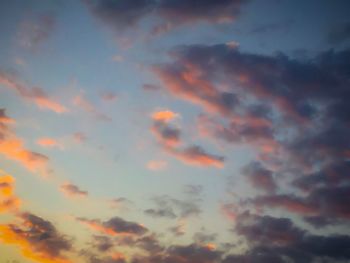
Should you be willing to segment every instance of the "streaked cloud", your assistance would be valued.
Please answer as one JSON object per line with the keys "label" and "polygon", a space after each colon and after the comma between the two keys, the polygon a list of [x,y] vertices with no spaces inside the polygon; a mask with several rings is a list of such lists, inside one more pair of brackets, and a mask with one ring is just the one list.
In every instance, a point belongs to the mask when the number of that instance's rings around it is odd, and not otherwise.
{"label": "streaked cloud", "polygon": [[105,121],[111,121],[111,118],[105,114],[99,111],[91,102],[86,99],[84,94],[82,93],[73,98],[73,104],[86,112],[96,119],[98,120]]}
{"label": "streaked cloud", "polygon": [[105,234],[114,236],[121,235],[141,235],[145,234],[148,230],[148,229],[140,224],[128,221],[125,220],[119,217],[114,217],[108,220],[103,222],[99,220],[95,219],[89,219],[83,218],[79,217],[81,218],[76,218],[78,222],[80,222],[85,225],[94,230]]}
{"label": "streaked cloud", "polygon": [[62,149],[63,147],[59,141],[53,138],[47,137],[44,137],[37,139],[36,143],[41,146],[43,147],[54,148],[58,148]]}
{"label": "streaked cloud", "polygon": [[68,109],[60,103],[53,99],[49,97],[43,89],[39,87],[28,87],[25,83],[24,85],[20,79],[16,76],[5,72],[0,70],[0,85],[1,85],[10,90],[15,91],[17,95],[18,95],[23,99],[33,103],[38,107],[42,109],[50,110],[56,113],[64,113],[68,111]]}
{"label": "streaked cloud", "polygon": [[49,158],[43,154],[31,151],[25,148],[23,140],[16,135],[11,126],[10,126],[12,122],[10,118],[6,116],[5,112],[3,109],[1,112],[2,116],[0,120],[0,153],[8,159],[16,161],[31,172],[37,172],[42,175],[47,175],[49,170],[48,169],[48,164]]}
{"label": "streaked cloud", "polygon": [[149,17],[155,18],[159,22],[154,24],[151,33],[156,34],[167,32],[176,27],[188,24],[204,23],[226,23],[231,22],[239,15],[241,6],[248,1],[243,0],[219,0],[214,2],[210,1],[201,2],[200,6],[196,1],[191,0],[189,1],[182,0],[174,2],[168,0],[158,1],[139,1],[130,3],[126,0],[116,2],[112,2],[108,0],[103,0],[95,1],[87,0],[86,4],[91,13],[106,24],[117,31],[140,25],[143,20]]}

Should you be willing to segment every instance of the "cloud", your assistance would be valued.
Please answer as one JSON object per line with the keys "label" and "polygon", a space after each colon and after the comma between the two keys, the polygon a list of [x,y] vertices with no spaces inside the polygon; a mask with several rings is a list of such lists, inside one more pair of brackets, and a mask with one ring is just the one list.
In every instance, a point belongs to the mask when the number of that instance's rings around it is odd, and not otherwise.
{"label": "cloud", "polygon": [[154,171],[158,171],[166,169],[167,165],[168,165],[166,161],[158,160],[152,160],[147,163],[147,168],[150,170]]}
{"label": "cloud", "polygon": [[66,252],[71,251],[72,245],[65,235],[60,234],[52,223],[42,218],[30,213],[23,213],[19,216],[22,221],[20,225],[14,224],[0,225],[0,239],[3,243],[17,246],[25,258],[38,262],[49,263],[67,263],[72,262],[63,255]]}
{"label": "cloud", "polygon": [[85,133],[81,132],[75,132],[73,135],[73,139],[78,143],[82,143],[86,141],[87,139],[87,135]]}
{"label": "cloud", "polygon": [[54,15],[48,13],[34,16],[26,19],[20,23],[19,29],[18,36],[19,43],[22,47],[30,49],[35,50],[40,47],[41,44],[48,39],[54,29],[56,24],[56,20]]}
{"label": "cloud", "polygon": [[[241,101],[244,93],[247,98],[251,97],[267,103],[279,110],[284,116],[292,118],[297,121],[312,119],[318,111],[317,105],[329,102],[328,112],[335,114],[335,110],[339,114],[340,109],[347,110],[347,106],[343,98],[348,95],[348,91],[344,88],[346,72],[344,68],[349,51],[343,50],[338,52],[330,51],[320,53],[311,61],[296,60],[283,54],[275,56],[268,56],[242,52],[237,48],[231,48],[224,44],[209,46],[202,45],[182,46],[171,51],[172,62],[154,66],[153,70],[169,92],[175,96],[200,105],[209,112],[213,112],[233,118],[238,114],[232,111],[237,106],[241,107],[244,114],[249,108],[244,107],[247,101]],[[226,83],[234,83],[225,91],[219,90],[218,81],[222,85]],[[347,118],[343,113],[338,116]],[[331,91],[328,86],[335,86]]]}
{"label": "cloud", "polygon": [[105,91],[107,92],[103,92],[101,95],[102,100],[108,102],[116,101],[118,97],[114,92],[110,91]]}
{"label": "cloud", "polygon": [[328,33],[327,38],[328,42],[332,44],[340,44],[350,39],[350,22],[348,21],[349,22],[342,23],[332,27]]}
{"label": "cloud", "polygon": [[277,186],[273,177],[273,173],[269,170],[262,166],[261,163],[256,162],[252,162],[247,165],[243,168],[243,173],[247,178],[251,185],[257,189],[260,189],[269,193],[276,191],[277,187]]}
{"label": "cloud", "polygon": [[32,102],[41,109],[45,109],[50,110],[56,113],[64,113],[68,111],[68,109],[60,103],[49,97],[43,89],[39,87],[29,87],[22,83],[16,76],[12,75],[0,70],[0,85],[5,87],[16,92],[21,98]]}
{"label": "cloud", "polygon": [[65,183],[60,186],[60,189],[66,196],[71,197],[86,197],[88,196],[88,192],[87,191],[83,191],[77,186],[73,184],[69,183]]}
{"label": "cloud", "polygon": [[[257,160],[249,164],[243,173],[253,186],[269,194],[252,198],[244,204],[253,204],[263,212],[263,208],[276,209],[283,209],[300,216],[315,226],[345,224],[349,217],[348,200],[348,166],[350,143],[348,136],[350,109],[346,98],[350,95],[348,87],[349,72],[345,69],[349,67],[350,49],[323,51],[310,58],[296,59],[281,53],[274,55],[262,55],[242,51],[237,47],[231,47],[225,44],[211,46],[203,45],[192,45],[176,47],[170,54],[171,61],[153,66],[152,69],[161,82],[163,88],[175,97],[199,106],[206,112],[198,117],[197,124],[200,135],[207,136],[227,143],[249,145],[257,151]],[[290,194],[281,192],[294,186],[300,190]],[[284,180],[285,189],[278,189],[278,180]],[[176,149],[169,149],[176,153]]]}
{"label": "cloud", "polygon": [[236,232],[245,237],[250,248],[245,254],[239,255],[229,255],[222,263],[239,262],[306,262],[312,262],[317,259],[327,262],[342,262],[342,260],[346,260],[350,257],[350,253],[347,247],[350,241],[350,236],[344,235],[327,235],[329,236],[314,235],[295,226],[290,219],[284,218],[276,218],[269,216],[263,216],[253,215],[248,212],[245,212],[239,215],[239,221],[237,219]]}
{"label": "cloud", "polygon": [[224,157],[207,153],[206,151],[199,146],[195,145],[182,149],[167,149],[167,152],[174,156],[183,162],[187,164],[202,167],[206,167],[213,166],[217,168],[222,168],[224,165]]}
{"label": "cloud", "polygon": [[241,6],[248,1],[242,0],[229,0],[207,1],[203,1],[199,4],[194,0],[184,0],[178,1],[164,0],[160,1],[152,0],[140,0],[132,2],[125,0],[121,0],[117,2],[108,0],[100,0],[96,1],[86,0],[85,2],[88,8],[98,19],[119,32],[128,28],[135,27],[142,23],[143,20],[150,17],[159,21],[153,25],[152,34],[157,34],[169,31],[173,28],[187,24],[193,24],[205,22],[208,23],[224,23],[231,22],[239,15]]}
{"label": "cloud", "polygon": [[22,202],[21,199],[16,196],[14,192],[15,185],[15,179],[10,175],[5,175],[0,175],[0,214],[3,213],[8,213],[17,212]]}
{"label": "cloud", "polygon": [[109,251],[113,248],[114,244],[112,239],[109,236],[93,235],[92,240],[93,238],[92,247],[97,249],[97,250],[101,252],[105,252]]}
{"label": "cloud", "polygon": [[62,148],[62,146],[56,139],[47,137],[44,137],[40,138],[35,142],[39,145],[43,147],[54,148]]}
{"label": "cloud", "polygon": [[278,208],[286,210],[290,212],[306,216],[321,216],[326,218],[343,219],[349,220],[350,216],[350,210],[348,205],[350,189],[349,185],[345,185],[343,186],[338,186],[334,187],[330,186],[322,187],[318,187],[314,189],[305,197],[300,197],[293,195],[270,195],[257,197],[251,200],[251,202],[259,207],[263,207]]}
{"label": "cloud", "polygon": [[190,146],[182,148],[178,147],[182,143],[181,138],[181,129],[174,127],[170,122],[178,115],[172,111],[166,110],[168,111],[159,111],[152,114],[153,124],[151,130],[158,140],[164,151],[169,154],[175,157],[179,160],[186,164],[195,166],[206,167],[213,166],[218,168],[222,168],[224,164],[224,157],[207,153],[201,146],[195,145]]}
{"label": "cloud", "polygon": [[148,209],[144,210],[145,214],[155,218],[164,218],[173,219],[177,218],[182,219],[186,219],[190,217],[197,216],[202,212],[198,203],[202,200],[197,198],[191,198],[184,200],[173,198],[166,195],[158,196],[151,198],[155,204],[155,208]]}
{"label": "cloud", "polygon": [[163,110],[161,111],[157,111],[152,114],[152,119],[157,122],[168,122],[178,117],[180,115],[169,110]]}
{"label": "cloud", "polygon": [[4,108],[0,112],[2,116],[0,119],[0,154],[4,155],[7,158],[18,162],[27,169],[32,172],[37,172],[43,175],[47,175],[49,171],[47,166],[48,164],[49,158],[41,153],[33,152],[25,148],[23,140],[17,137],[15,133],[12,130],[11,123],[13,123],[12,119],[6,116]]}
{"label": "cloud", "polygon": [[95,219],[77,218],[78,221],[86,225],[92,229],[105,234],[113,236],[122,235],[141,235],[145,234],[148,230],[148,229],[141,225],[133,222],[127,221],[121,218],[117,217],[114,217],[106,221],[102,222],[99,220]]}
{"label": "cloud", "polygon": [[168,218],[173,219],[177,217],[172,210],[172,208],[168,207],[166,208],[152,209],[148,209],[144,210],[144,212],[145,214],[155,218],[159,218],[163,217],[164,218]]}
{"label": "cloud", "polygon": [[109,200],[110,206],[112,208],[116,208],[118,209],[124,207],[124,208],[129,205],[133,203],[128,199],[123,197],[118,197],[120,198],[116,198]]}
{"label": "cloud", "polygon": [[212,249],[206,246],[201,246],[194,244],[188,245],[179,245],[169,246],[165,251],[165,252],[144,257],[135,257],[132,262],[135,263],[149,263],[154,262],[165,263],[169,262],[178,263],[192,263],[196,262],[207,263],[215,263],[220,262],[221,256],[221,252]]}
{"label": "cloud", "polygon": [[179,129],[170,125],[166,122],[162,120],[156,120],[158,121],[154,121],[151,130],[156,137],[160,143],[160,144],[165,146],[166,147],[174,147],[180,144],[181,144],[180,134],[181,132]]}
{"label": "cloud", "polygon": [[112,119],[108,116],[105,114],[101,112],[90,102],[85,98],[83,94],[81,94],[74,97],[73,102],[74,105],[80,108],[91,115],[98,120],[105,121],[111,121]]}

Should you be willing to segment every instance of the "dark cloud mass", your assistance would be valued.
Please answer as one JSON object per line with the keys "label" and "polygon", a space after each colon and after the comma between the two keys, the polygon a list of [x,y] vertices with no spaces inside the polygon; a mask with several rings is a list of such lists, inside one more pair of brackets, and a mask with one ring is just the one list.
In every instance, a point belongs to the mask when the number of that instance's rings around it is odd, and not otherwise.
{"label": "dark cloud mass", "polygon": [[[350,112],[347,100],[350,95],[349,49],[323,51],[311,58],[296,59],[281,53],[274,55],[262,55],[240,51],[239,47],[223,44],[214,46],[198,45],[182,46],[174,49],[170,54],[172,61],[164,64],[155,65],[152,69],[162,83],[165,90],[175,97],[199,106],[205,111],[197,119],[198,132],[203,136],[221,140],[231,144],[248,144],[258,151],[257,159],[243,167],[241,173],[255,189],[262,190],[262,194],[241,201],[240,206],[245,206],[263,214],[274,210],[293,214],[319,230],[326,226],[347,228],[349,220],[349,157],[350,141],[348,137]],[[345,247],[350,237],[346,235],[315,235],[296,226],[290,219],[244,213],[239,214],[237,205],[228,203],[225,207],[235,207],[234,211],[224,209],[223,213],[236,223],[235,232],[245,237],[249,250],[243,255],[228,255],[222,262],[317,262],[341,262],[349,259],[349,250]],[[285,190],[280,187],[280,183],[284,184]]]}
{"label": "dark cloud mass", "polygon": [[247,2],[246,0],[219,0],[215,1],[209,0],[204,1],[192,0],[182,0],[178,1],[168,0],[133,0],[135,1],[123,0],[118,1],[112,0],[84,0],[91,12],[108,25],[118,30],[137,25],[146,18],[152,17],[160,19],[159,23],[155,25],[152,31],[157,34],[162,32],[167,31],[173,27],[184,24],[201,22],[218,23],[233,21],[240,12],[241,6]]}
{"label": "dark cloud mass", "polygon": [[52,223],[40,217],[30,213],[23,213],[18,215],[21,222],[17,224],[0,225],[0,238],[2,242],[10,244],[16,244],[21,250],[22,254],[27,256],[38,262],[52,262],[57,262],[69,262],[65,255],[66,252],[72,251],[72,241],[66,236],[60,233]]}

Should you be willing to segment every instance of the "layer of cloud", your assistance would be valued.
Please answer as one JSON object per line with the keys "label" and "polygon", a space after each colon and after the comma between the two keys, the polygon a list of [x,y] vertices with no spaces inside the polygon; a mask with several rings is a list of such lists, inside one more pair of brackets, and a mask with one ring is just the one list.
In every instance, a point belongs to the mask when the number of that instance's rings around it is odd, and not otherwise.
{"label": "layer of cloud", "polygon": [[118,1],[104,0],[100,0],[94,1],[90,0],[86,0],[85,3],[93,15],[112,28],[119,31],[140,25],[142,21],[147,18],[152,18],[159,21],[152,25],[151,34],[158,34],[166,32],[175,27],[187,24],[193,24],[202,22],[213,23],[224,23],[231,22],[237,17],[240,12],[241,6],[248,1],[242,0],[229,0],[203,1],[199,4],[194,0],[182,0],[178,1],[164,0],[159,1],[153,0],[141,0],[132,2],[125,0]]}

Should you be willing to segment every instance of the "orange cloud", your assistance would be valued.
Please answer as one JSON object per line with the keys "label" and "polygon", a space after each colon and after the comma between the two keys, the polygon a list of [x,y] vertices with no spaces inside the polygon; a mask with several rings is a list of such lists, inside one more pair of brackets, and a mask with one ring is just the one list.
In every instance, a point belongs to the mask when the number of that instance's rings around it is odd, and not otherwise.
{"label": "orange cloud", "polygon": [[[31,172],[38,172],[42,175],[46,175],[48,171],[47,166],[48,161],[48,157],[44,155],[39,153],[33,152],[25,148],[23,141],[19,138],[16,135],[11,129],[7,120],[8,118],[5,114],[3,109],[3,114],[1,115],[6,116],[0,119],[0,154],[4,155],[6,158],[17,161]],[[5,118],[5,122],[1,120]]]}
{"label": "orange cloud", "polygon": [[113,252],[113,254],[111,256],[112,259],[115,260],[125,260],[126,258],[124,254],[120,252]]}
{"label": "orange cloud", "polygon": [[14,186],[15,180],[12,176],[8,175],[2,175],[4,176],[0,176],[0,213],[14,212],[18,210],[21,204],[21,200],[14,194]]}
{"label": "orange cloud", "polygon": [[43,147],[56,147],[60,148],[62,147],[60,143],[55,139],[46,137],[42,137],[44,138],[40,138],[35,142],[39,145]]}
{"label": "orange cloud", "polygon": [[[45,236],[45,229],[38,228],[38,225],[32,225],[30,220],[23,222],[23,226],[27,229],[23,229],[13,224],[4,225],[0,225],[0,242],[5,244],[12,245],[16,246],[20,251],[23,257],[30,260],[37,262],[44,263],[71,263],[73,262],[60,255],[54,253],[50,253],[49,248],[50,244],[45,244],[45,240],[40,240],[39,236],[41,235],[44,239],[50,238],[49,235]],[[43,221],[47,223],[50,224],[48,221]],[[63,244],[57,243],[58,246]],[[53,243],[56,241],[48,241]],[[54,232],[49,234],[54,235]]]}
{"label": "orange cloud", "polygon": [[147,168],[150,170],[156,171],[163,170],[167,167],[167,163],[166,161],[158,160],[152,160],[147,163]]}
{"label": "orange cloud", "polygon": [[170,121],[179,116],[180,115],[169,110],[164,110],[162,111],[158,111],[153,113],[152,115],[152,119],[155,121],[162,121],[166,122]]}
{"label": "orange cloud", "polygon": [[57,113],[63,113],[68,111],[63,105],[55,101],[48,96],[42,88],[36,87],[30,88],[23,84],[17,79],[13,76],[9,74],[0,71],[0,84],[11,90],[15,90],[18,95],[24,99],[34,102],[39,108],[43,109],[47,109],[53,111]]}
{"label": "orange cloud", "polygon": [[15,138],[10,138],[4,141],[0,141],[0,153],[4,155],[6,158],[14,160],[21,164],[31,172],[39,172],[43,175],[47,172],[46,168],[48,161],[48,157],[39,153],[33,152],[26,149],[25,150],[23,142],[21,139],[14,137]]}
{"label": "orange cloud", "polygon": [[223,168],[224,164],[224,157],[211,154],[208,153],[204,151],[205,150],[198,146],[191,146],[189,147],[184,149],[180,149],[166,148],[166,151],[174,156],[178,159],[186,164],[197,166],[207,167],[209,166],[213,166],[217,168]]}

